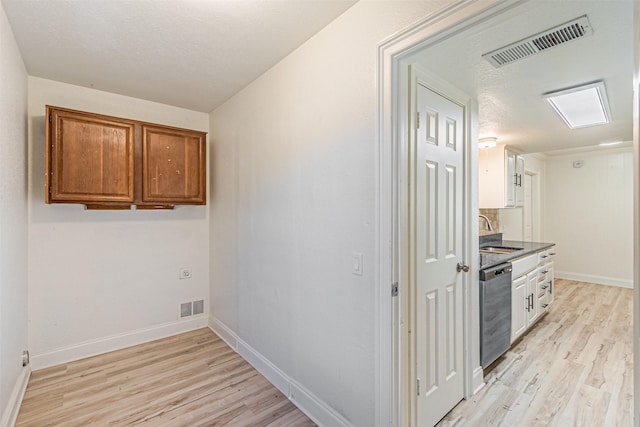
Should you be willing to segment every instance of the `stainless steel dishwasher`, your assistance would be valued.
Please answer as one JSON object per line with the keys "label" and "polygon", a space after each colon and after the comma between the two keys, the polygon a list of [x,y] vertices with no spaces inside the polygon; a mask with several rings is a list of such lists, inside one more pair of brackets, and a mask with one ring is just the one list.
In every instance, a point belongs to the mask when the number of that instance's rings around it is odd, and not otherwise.
{"label": "stainless steel dishwasher", "polygon": [[512,294],[511,289],[512,268],[511,263],[504,263],[499,265],[480,270],[480,351],[481,365],[484,369],[492,363],[510,347],[511,327]]}

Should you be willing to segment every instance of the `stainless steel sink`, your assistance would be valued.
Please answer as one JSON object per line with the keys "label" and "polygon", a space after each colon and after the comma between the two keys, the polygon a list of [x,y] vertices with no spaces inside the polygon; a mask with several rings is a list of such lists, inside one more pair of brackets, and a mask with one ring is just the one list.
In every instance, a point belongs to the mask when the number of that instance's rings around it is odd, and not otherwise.
{"label": "stainless steel sink", "polygon": [[517,247],[497,246],[486,246],[480,248],[480,253],[491,254],[491,253],[496,254],[506,254],[518,251],[524,249],[522,248]]}

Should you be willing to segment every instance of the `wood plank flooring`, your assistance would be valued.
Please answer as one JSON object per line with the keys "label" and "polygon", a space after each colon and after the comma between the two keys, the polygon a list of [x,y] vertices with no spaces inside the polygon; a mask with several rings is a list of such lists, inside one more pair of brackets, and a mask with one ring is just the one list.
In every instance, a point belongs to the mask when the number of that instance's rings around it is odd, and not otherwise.
{"label": "wood plank flooring", "polygon": [[17,427],[74,426],[272,426],[311,426],[315,425],[281,393],[209,329],[195,331],[90,358],[33,372],[16,423]]}
{"label": "wood plank flooring", "polygon": [[[207,328],[87,359],[33,372],[16,426],[222,426],[311,426],[315,425],[265,379]],[[462,402],[438,424],[443,427],[476,426],[534,427],[541,426],[632,426],[632,371],[633,367],[632,336],[632,290],[557,279],[554,307],[515,346],[496,362],[486,377],[487,385],[468,401]]]}
{"label": "wood plank flooring", "polygon": [[555,301],[551,311],[543,318],[510,350],[495,363],[485,378],[487,385],[468,401],[463,401],[440,422],[441,427],[462,426],[516,426],[520,427],[557,426],[629,427],[633,425],[633,323],[632,318],[633,290],[566,280],[556,280]]}

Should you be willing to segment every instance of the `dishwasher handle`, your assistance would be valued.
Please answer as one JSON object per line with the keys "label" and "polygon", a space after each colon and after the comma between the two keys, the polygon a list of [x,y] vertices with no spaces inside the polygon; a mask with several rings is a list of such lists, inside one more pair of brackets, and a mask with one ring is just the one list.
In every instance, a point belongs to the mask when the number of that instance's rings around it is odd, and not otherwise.
{"label": "dishwasher handle", "polygon": [[512,267],[511,263],[505,263],[496,266],[481,270],[480,273],[480,280],[487,281],[501,276],[508,275],[510,276],[512,271]]}

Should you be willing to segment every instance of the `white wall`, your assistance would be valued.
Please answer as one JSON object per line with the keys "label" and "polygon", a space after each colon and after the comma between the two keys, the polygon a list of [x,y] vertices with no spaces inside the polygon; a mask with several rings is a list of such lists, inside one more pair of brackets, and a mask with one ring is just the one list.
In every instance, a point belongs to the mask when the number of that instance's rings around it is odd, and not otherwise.
{"label": "white wall", "polygon": [[[205,131],[209,130],[209,116],[202,113],[29,76],[29,241],[29,347],[33,355],[34,368],[50,365],[155,338],[206,324],[206,317],[194,322],[177,321],[179,303],[199,299],[209,300],[209,229],[208,206],[181,206],[172,211],[87,211],[80,205],[44,203],[44,160],[45,104]],[[178,280],[178,274],[181,267],[192,267],[193,278],[189,280]]]}
{"label": "white wall", "polygon": [[[580,153],[548,157],[546,164],[545,241],[557,242],[556,273],[558,277],[604,284],[632,287],[633,279],[633,163],[631,147],[624,149],[596,150]],[[573,168],[573,160],[583,160],[585,165],[581,168]]]}
{"label": "white wall", "polygon": [[10,424],[15,416],[16,405],[21,397],[21,389],[28,375],[28,368],[22,368],[21,357],[23,350],[27,349],[27,147],[27,76],[25,68],[3,8],[0,3],[0,425]]}
{"label": "white wall", "polygon": [[[291,398],[299,402],[298,390],[304,389],[329,406],[344,421],[357,426],[374,426],[374,336],[376,332],[374,270],[375,179],[376,127],[376,46],[384,39],[448,2],[421,1],[409,2],[363,0],[358,3],[288,57],[211,114],[212,168],[211,242],[211,301],[213,324],[220,322],[295,382]],[[353,251],[364,254],[364,276],[356,276],[351,273]]]}

